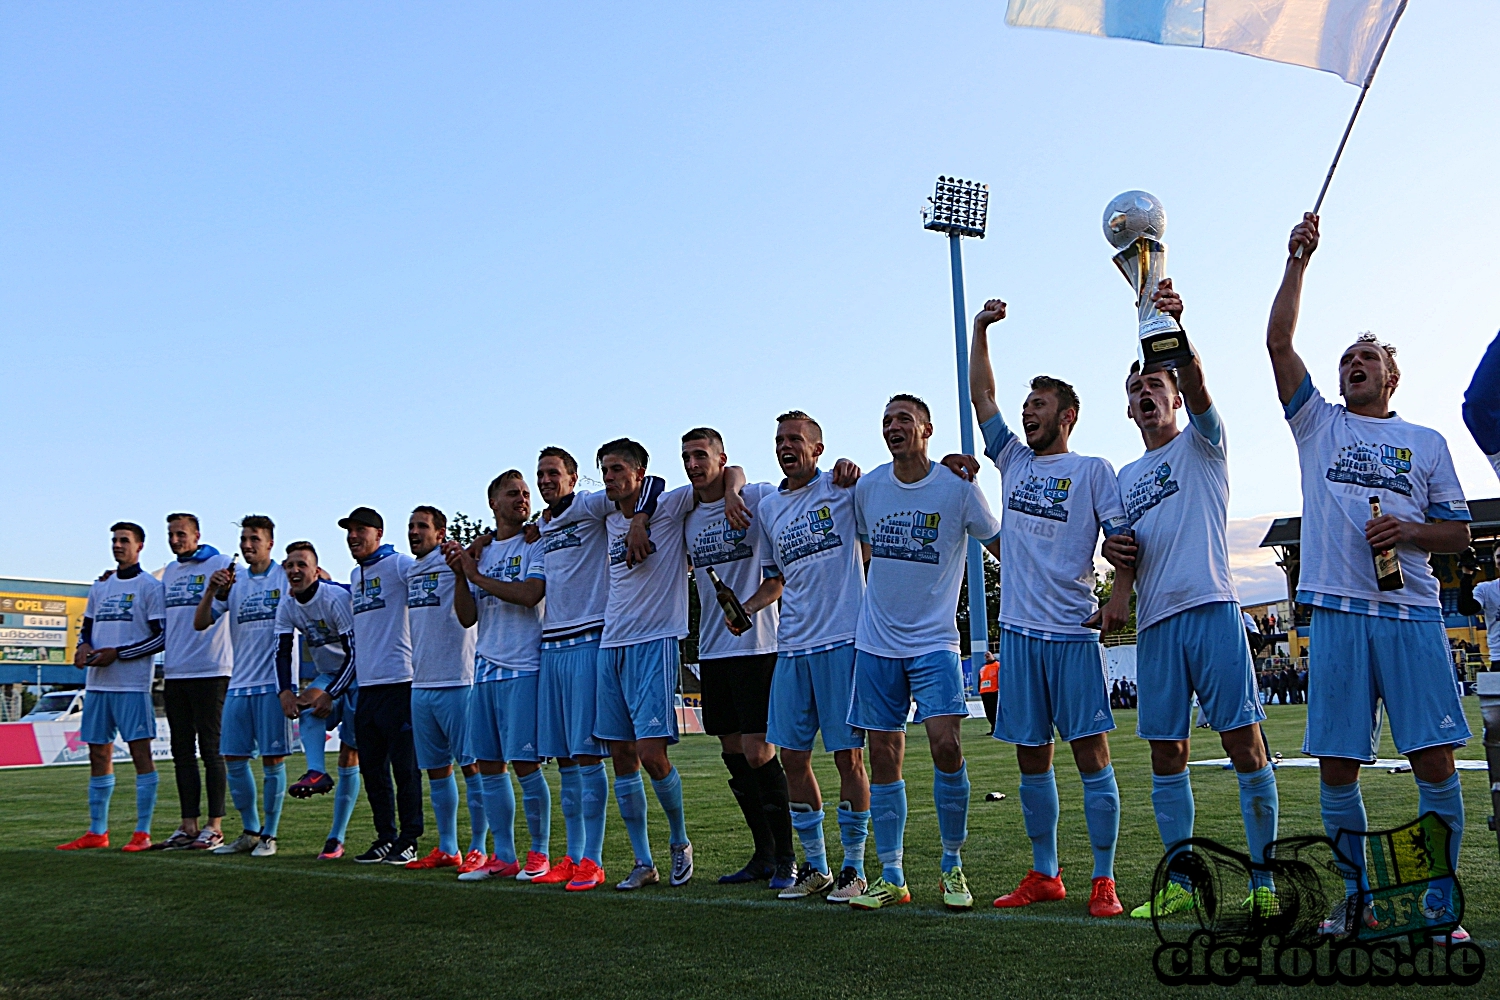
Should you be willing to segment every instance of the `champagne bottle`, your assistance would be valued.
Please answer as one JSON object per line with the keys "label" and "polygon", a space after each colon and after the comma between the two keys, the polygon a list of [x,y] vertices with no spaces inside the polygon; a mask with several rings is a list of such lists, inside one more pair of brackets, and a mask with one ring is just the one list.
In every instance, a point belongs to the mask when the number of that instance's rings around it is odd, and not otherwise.
{"label": "champagne bottle", "polygon": [[742,632],[747,631],[753,626],[753,621],[731,589],[719,577],[713,567],[706,568],[707,575],[714,587],[717,599],[729,621]]}
{"label": "champagne bottle", "polygon": [[[1404,580],[1399,561],[1394,549],[1373,550],[1373,557],[1379,590],[1384,592],[1404,589]],[[1379,519],[1382,515],[1379,497],[1373,495],[1368,498],[1371,511],[1371,519]]]}

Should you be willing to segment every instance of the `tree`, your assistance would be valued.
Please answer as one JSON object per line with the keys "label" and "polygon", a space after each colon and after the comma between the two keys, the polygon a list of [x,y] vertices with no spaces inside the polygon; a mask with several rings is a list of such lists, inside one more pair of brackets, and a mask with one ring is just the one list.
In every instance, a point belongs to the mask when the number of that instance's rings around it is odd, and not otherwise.
{"label": "tree", "polygon": [[487,530],[483,523],[473,519],[461,512],[456,512],[447,524],[447,537],[463,546],[467,546],[476,538]]}

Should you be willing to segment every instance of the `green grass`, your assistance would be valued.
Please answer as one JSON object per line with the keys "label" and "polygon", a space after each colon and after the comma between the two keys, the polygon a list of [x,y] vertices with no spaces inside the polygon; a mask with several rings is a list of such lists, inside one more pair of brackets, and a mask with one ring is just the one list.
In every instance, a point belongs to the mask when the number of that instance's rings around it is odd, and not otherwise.
{"label": "green grass", "polygon": [[[63,854],[51,849],[84,829],[86,767],[0,772],[0,898],[9,917],[0,974],[0,997],[371,998],[440,997],[799,997],[970,996],[1123,997],[1165,994],[1149,970],[1155,939],[1145,922],[1092,920],[1086,912],[1090,863],[1078,780],[1069,760],[1060,760],[1061,855],[1071,895],[1063,902],[1001,913],[988,900],[1014,886],[1031,862],[1018,801],[1015,755],[973,722],[964,727],[973,792],[965,865],[979,905],[971,915],[948,915],[937,903],[938,842],[925,738],[913,727],[906,775],[911,806],[905,862],[916,902],[899,910],[860,914],[818,902],[780,903],[764,888],[720,887],[714,879],[744,863],[750,844],[727,788],[716,740],[690,736],[672,752],[683,776],[699,875],[685,888],[654,887],[628,896],[604,889],[581,895],[515,883],[458,884],[453,875],[315,861],[331,813],[331,797],[286,803],[277,858],[213,857],[194,852],[127,856],[116,850]],[[1113,747],[1123,802],[1118,868],[1120,895],[1128,908],[1144,900],[1161,849],[1150,809],[1147,746],[1133,737],[1134,712],[1120,712]],[[1468,816],[1461,875],[1469,897],[1466,925],[1494,962],[1500,959],[1500,855],[1485,822],[1489,806],[1484,772],[1464,772]],[[1198,835],[1244,844],[1233,773],[1194,768]],[[1416,815],[1412,777],[1380,771],[1362,779],[1373,827],[1398,826]],[[1280,770],[1281,834],[1319,832],[1316,769]],[[1272,706],[1268,729],[1273,748],[1295,757],[1304,720],[1300,706]],[[611,803],[605,862],[612,882],[625,874],[630,859],[622,825]],[[114,798],[112,825],[117,844],[130,829],[135,808],[128,764]],[[176,809],[168,764],[155,830],[170,833]],[[362,799],[349,838],[359,849],[371,835],[368,810]],[[649,792],[653,841],[665,856],[666,823]],[[1195,757],[1220,756],[1216,738],[1199,736]],[[831,759],[818,761],[825,791],[836,788]],[[554,852],[562,851],[561,812],[554,812]],[[1494,970],[1471,993],[1496,989]],[[840,856],[830,809],[830,856]],[[1479,733],[1476,699],[1468,699],[1472,728]],[[991,789],[1006,792],[1005,802],[984,802]],[[1463,755],[1482,757],[1477,737]]]}

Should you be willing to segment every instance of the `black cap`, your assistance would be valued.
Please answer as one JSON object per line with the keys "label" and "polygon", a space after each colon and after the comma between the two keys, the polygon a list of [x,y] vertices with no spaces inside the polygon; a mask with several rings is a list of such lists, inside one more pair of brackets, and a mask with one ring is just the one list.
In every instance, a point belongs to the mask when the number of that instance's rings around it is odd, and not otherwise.
{"label": "black cap", "polygon": [[343,529],[347,529],[355,525],[361,525],[383,530],[383,520],[380,514],[372,508],[362,506],[356,508],[345,518],[338,520],[338,526]]}

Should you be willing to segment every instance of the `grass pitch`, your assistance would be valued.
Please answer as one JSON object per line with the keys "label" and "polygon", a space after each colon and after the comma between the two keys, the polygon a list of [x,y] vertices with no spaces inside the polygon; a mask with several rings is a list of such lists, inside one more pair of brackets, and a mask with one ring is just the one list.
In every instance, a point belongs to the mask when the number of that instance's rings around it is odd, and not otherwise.
{"label": "grass pitch", "polygon": [[[331,797],[286,803],[276,858],[214,857],[196,852],[125,854],[115,850],[62,854],[52,849],[86,827],[86,767],[0,772],[0,897],[9,921],[0,970],[0,997],[366,998],[783,997],[985,996],[1105,997],[1209,995],[1193,988],[1169,991],[1154,979],[1149,962],[1156,943],[1148,921],[1090,919],[1086,911],[1091,863],[1076,772],[1065,749],[1059,761],[1060,849],[1069,899],[1018,911],[995,911],[988,901],[1014,886],[1031,862],[1017,795],[1018,774],[1012,749],[986,737],[981,721],[966,723],[964,734],[973,790],[965,864],[978,905],[972,914],[948,914],[937,901],[938,839],[925,737],[912,726],[906,773],[911,809],[905,851],[914,904],[885,912],[859,913],[820,902],[781,903],[764,887],[720,887],[715,877],[738,868],[749,854],[749,839],[728,790],[716,739],[690,736],[672,752],[683,778],[698,873],[691,885],[621,894],[606,887],[582,895],[512,882],[459,884],[452,875],[315,860],[330,821]],[[1123,801],[1117,880],[1127,910],[1144,900],[1161,848],[1152,815],[1147,744],[1132,737],[1135,712],[1118,712],[1112,749]],[[1495,995],[1500,959],[1500,852],[1486,825],[1490,800],[1484,772],[1462,772],[1468,814],[1460,876],[1469,898],[1465,924],[1488,954],[1490,969],[1468,996]],[[1193,768],[1198,833],[1243,848],[1237,786],[1232,771]],[[1281,834],[1320,833],[1316,768],[1280,769]],[[1367,770],[1362,781],[1373,828],[1394,827],[1416,816],[1413,778]],[[1272,748],[1294,758],[1301,739],[1304,708],[1272,705],[1267,728]],[[612,882],[626,874],[631,859],[622,824],[611,803],[604,861]],[[126,764],[113,801],[112,840],[126,841],[134,816],[132,770]],[[167,763],[154,833],[161,839],[175,826],[176,800]],[[373,836],[363,796],[349,830],[356,852]],[[658,864],[667,856],[665,819],[648,791]],[[1216,737],[1199,730],[1194,757],[1220,756]],[[831,758],[817,761],[826,795],[837,788]],[[841,855],[830,807],[827,832],[832,863]],[[561,813],[554,811],[553,851],[563,851]],[[1466,699],[1474,732],[1480,732],[1476,699]],[[1461,756],[1483,757],[1477,736]],[[467,811],[460,807],[461,844],[467,839]],[[1004,802],[984,802],[988,791],[1005,791]],[[423,852],[436,843],[430,817]],[[1381,995],[1429,994],[1415,987]],[[1387,736],[1381,756],[1396,756]],[[232,811],[225,832],[239,831]]]}

